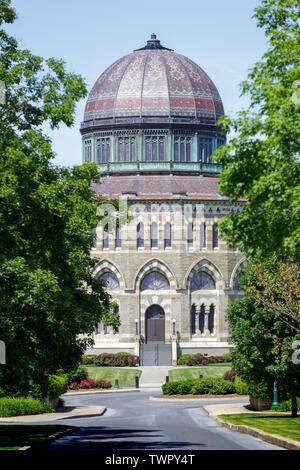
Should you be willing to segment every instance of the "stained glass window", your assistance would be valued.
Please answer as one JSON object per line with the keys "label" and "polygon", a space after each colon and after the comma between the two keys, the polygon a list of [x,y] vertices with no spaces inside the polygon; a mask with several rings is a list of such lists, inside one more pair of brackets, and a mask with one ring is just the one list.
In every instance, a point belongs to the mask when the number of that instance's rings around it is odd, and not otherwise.
{"label": "stained glass window", "polygon": [[111,272],[107,272],[102,275],[99,278],[100,281],[104,281],[106,286],[106,289],[110,291],[117,290],[121,289],[120,288],[119,280],[115,274]]}
{"label": "stained glass window", "polygon": [[215,283],[212,277],[205,272],[201,271],[197,273],[193,276],[193,277],[190,284],[190,288],[191,292],[198,290],[205,289],[215,289]]}
{"label": "stained glass window", "polygon": [[167,290],[170,288],[168,279],[160,273],[155,271],[145,276],[141,283],[140,291],[149,290]]}

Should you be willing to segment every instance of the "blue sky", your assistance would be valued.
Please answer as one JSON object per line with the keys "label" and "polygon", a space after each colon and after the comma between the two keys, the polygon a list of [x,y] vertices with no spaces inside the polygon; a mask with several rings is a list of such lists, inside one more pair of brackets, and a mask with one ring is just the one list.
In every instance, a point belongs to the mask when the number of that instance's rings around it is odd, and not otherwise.
{"label": "blue sky", "polygon": [[[162,44],[188,57],[200,65],[212,79],[220,92],[226,113],[232,115],[248,105],[248,98],[240,96],[239,83],[247,77],[248,71],[267,49],[267,45],[263,31],[257,28],[255,20],[251,18],[255,7],[259,5],[259,0],[122,0],[52,0],[48,2],[39,0],[12,0],[12,6],[17,10],[18,18],[14,24],[8,27],[8,31],[18,39],[20,47],[30,49],[32,53],[46,58],[51,57],[62,58],[67,64],[67,69],[83,76],[90,90],[99,75],[114,61],[140,47],[144,47],[152,32],[156,33]],[[54,161],[56,165],[69,166],[81,163],[81,139],[79,128],[83,115],[85,100],[81,100],[77,107],[75,125],[70,129],[63,125],[59,131],[46,130],[53,140],[53,147],[57,155]]]}

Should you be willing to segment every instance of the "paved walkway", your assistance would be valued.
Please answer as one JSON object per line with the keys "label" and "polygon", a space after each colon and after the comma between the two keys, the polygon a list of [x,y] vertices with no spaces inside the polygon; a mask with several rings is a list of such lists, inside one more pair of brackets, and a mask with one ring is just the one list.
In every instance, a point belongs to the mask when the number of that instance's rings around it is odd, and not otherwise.
{"label": "paved walkway", "polygon": [[104,406],[70,406],[66,407],[59,408],[56,413],[51,413],[9,417],[3,418],[0,419],[0,423],[4,424],[7,423],[30,423],[34,422],[36,425],[40,422],[61,420],[64,419],[75,419],[82,418],[97,417],[102,416],[105,412],[107,408]]}
{"label": "paved walkway", "polygon": [[142,375],[139,384],[141,391],[146,390],[144,391],[157,390],[161,390],[161,385],[165,383],[167,374],[169,370],[175,368],[171,366],[140,366],[139,369],[142,370]]}

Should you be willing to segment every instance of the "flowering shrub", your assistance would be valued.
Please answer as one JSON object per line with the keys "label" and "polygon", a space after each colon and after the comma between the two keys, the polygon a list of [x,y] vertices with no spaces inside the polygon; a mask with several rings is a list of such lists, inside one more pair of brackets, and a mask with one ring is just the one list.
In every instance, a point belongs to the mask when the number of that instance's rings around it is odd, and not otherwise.
{"label": "flowering shrub", "polygon": [[89,389],[100,388],[107,389],[112,387],[111,381],[107,381],[103,379],[95,380],[97,379],[88,378],[80,381],[80,383],[74,382],[72,382],[69,386],[68,384],[68,389],[71,390]]}

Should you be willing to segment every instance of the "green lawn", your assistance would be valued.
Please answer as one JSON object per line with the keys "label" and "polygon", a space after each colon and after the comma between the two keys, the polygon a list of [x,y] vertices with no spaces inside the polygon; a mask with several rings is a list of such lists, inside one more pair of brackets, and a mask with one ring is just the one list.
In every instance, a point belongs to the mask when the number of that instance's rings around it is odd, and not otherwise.
{"label": "green lawn", "polygon": [[285,437],[292,439],[296,441],[300,441],[300,416],[296,418],[293,418],[289,415],[275,415],[261,414],[252,414],[247,413],[243,414],[239,414],[219,415],[218,417],[224,421],[229,422],[236,425],[244,425],[264,431],[267,433],[279,435]]}
{"label": "green lawn", "polygon": [[115,379],[119,379],[119,387],[135,387],[135,376],[141,377],[142,371],[134,368],[130,369],[110,367],[85,366],[88,371],[89,377],[96,379],[101,379],[110,380],[114,386]]}
{"label": "green lawn", "polygon": [[187,368],[173,369],[168,372],[170,381],[174,381],[178,380],[194,378],[199,378],[200,374],[204,377],[222,377],[225,372],[232,369],[230,363],[223,364],[225,365],[216,364],[198,367]]}
{"label": "green lawn", "polygon": [[60,425],[0,425],[0,450],[16,450],[20,448],[20,447],[29,446],[55,433],[60,431],[64,431],[71,428],[70,426]]}

